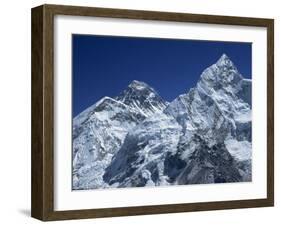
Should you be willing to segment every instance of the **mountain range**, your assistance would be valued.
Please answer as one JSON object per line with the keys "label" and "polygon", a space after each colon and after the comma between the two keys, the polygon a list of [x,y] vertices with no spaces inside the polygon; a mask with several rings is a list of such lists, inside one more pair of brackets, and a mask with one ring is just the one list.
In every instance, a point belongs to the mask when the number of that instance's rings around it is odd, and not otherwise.
{"label": "mountain range", "polygon": [[105,97],[85,110],[73,119],[73,179],[72,190],[79,190],[118,187],[134,187],[195,184],[241,182],[251,181],[252,132],[251,119],[251,80],[243,78],[234,64],[224,53],[217,62],[203,71],[195,87],[180,95],[170,103],[164,100],[154,89],[144,82],[132,81],[127,88],[116,97]]}

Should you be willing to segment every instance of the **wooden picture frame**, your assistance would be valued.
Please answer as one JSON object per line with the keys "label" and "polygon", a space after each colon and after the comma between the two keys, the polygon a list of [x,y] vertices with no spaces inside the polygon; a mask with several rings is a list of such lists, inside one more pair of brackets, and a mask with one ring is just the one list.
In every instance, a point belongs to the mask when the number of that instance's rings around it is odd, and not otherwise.
{"label": "wooden picture frame", "polygon": [[[269,19],[253,18],[191,14],[131,10],[83,7],[55,5],[43,5],[32,9],[32,123],[32,190],[31,213],[32,217],[45,221],[58,220],[92,218],[122,216],[152,214],[157,214],[181,212],[259,207],[274,206],[274,19]],[[267,29],[267,161],[267,198],[230,201],[224,201],[193,203],[182,203],[165,205],[143,206],[115,208],[85,209],[81,209],[65,211],[54,211],[54,141],[53,137],[54,131],[54,21],[54,15],[63,15],[97,17],[118,18],[161,21],[185,22],[224,25],[233,25],[263,27]]]}

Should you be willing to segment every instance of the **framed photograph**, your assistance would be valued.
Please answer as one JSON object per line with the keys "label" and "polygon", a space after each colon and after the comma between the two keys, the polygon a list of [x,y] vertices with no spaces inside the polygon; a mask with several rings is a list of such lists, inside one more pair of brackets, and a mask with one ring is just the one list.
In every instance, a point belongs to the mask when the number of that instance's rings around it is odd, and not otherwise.
{"label": "framed photograph", "polygon": [[128,10],[54,5],[43,5],[32,9],[32,216],[43,221],[121,216],[270,206],[274,206],[274,20],[269,19]]}

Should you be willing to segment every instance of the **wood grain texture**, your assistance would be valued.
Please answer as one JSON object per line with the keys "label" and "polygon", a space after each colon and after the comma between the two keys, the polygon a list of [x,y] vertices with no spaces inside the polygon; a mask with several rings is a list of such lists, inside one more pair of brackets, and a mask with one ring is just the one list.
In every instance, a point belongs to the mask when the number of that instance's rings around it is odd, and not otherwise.
{"label": "wood grain texture", "polygon": [[32,175],[31,180],[31,216],[39,219],[43,219],[43,210],[44,206],[43,195],[43,164],[44,160],[43,155],[43,5],[32,10],[32,43],[31,47],[32,55],[32,80],[32,87],[31,96],[32,110],[31,108],[32,116],[31,124],[32,132],[31,138],[32,140],[32,146],[31,164],[32,162],[31,171]]}
{"label": "wood grain texture", "polygon": [[271,203],[272,207],[274,204],[274,20],[270,20],[267,25],[267,198]]}
{"label": "wood grain texture", "polygon": [[53,97],[54,93],[53,72],[53,14],[48,12],[47,8],[44,6],[40,6],[32,9],[32,186],[32,200],[31,215],[36,218],[42,220],[46,220],[50,214],[54,211],[53,204],[53,165],[53,128],[54,124],[53,115]]}
{"label": "wood grain texture", "polygon": [[[32,217],[45,221],[105,217],[151,214],[173,213],[178,212],[212,210],[242,208],[274,206],[274,21],[271,19],[219,16],[145,11],[83,7],[52,5],[43,5],[32,9],[32,117],[32,194],[31,207]],[[53,138],[54,132],[54,104],[53,100],[54,96],[54,56],[54,42],[53,38],[54,34],[54,15],[65,15],[88,16],[118,18],[152,20],[163,21],[186,22],[216,24],[231,25],[252,26],[263,27],[267,28],[267,136],[267,199],[262,199],[197,203],[187,203],[167,205],[145,206],[117,208],[94,209],[63,211],[54,211],[54,142]]]}

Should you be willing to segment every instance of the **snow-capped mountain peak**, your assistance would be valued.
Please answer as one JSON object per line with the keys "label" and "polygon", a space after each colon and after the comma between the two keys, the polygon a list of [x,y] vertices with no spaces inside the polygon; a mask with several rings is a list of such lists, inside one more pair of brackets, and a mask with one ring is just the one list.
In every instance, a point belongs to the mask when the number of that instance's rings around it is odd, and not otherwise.
{"label": "snow-capped mountain peak", "polygon": [[234,64],[226,54],[223,54],[216,63],[205,69],[201,75],[201,81],[207,85],[208,87],[212,88],[216,86],[221,88],[221,85],[227,85],[236,86],[243,78],[243,77],[239,72]]}
{"label": "snow-capped mountain peak", "polygon": [[104,182],[102,178],[105,169],[110,163],[112,158],[121,147],[126,136],[129,131],[149,116],[157,112],[161,113],[166,106],[164,101],[152,87],[143,82],[134,80],[118,97],[113,98],[106,96],[101,99],[78,115],[73,120],[73,189],[80,189],[99,188],[108,186]]}
{"label": "snow-capped mountain peak", "polygon": [[224,66],[231,67],[235,67],[233,63],[228,56],[224,53],[218,60],[216,63],[217,66]]}
{"label": "snow-capped mountain peak", "polygon": [[129,84],[128,88],[129,87],[132,89],[141,90],[145,89],[149,89],[153,90],[153,88],[149,86],[149,85],[144,82],[139,81],[135,80],[134,80]]}
{"label": "snow-capped mountain peak", "polygon": [[139,111],[145,115],[148,116],[153,114],[157,112],[162,112],[167,105],[166,103],[158,93],[151,87],[147,84],[143,82],[135,80],[134,79],[129,85],[119,96],[115,97],[115,99]]}
{"label": "snow-capped mountain peak", "polygon": [[146,98],[153,94],[155,95],[159,95],[158,94],[154,89],[144,82],[133,80],[128,86],[127,88],[120,93],[121,94],[114,99],[116,99],[123,102],[127,102],[133,98],[131,97],[144,98],[142,97]]}
{"label": "snow-capped mountain peak", "polygon": [[251,96],[251,80],[244,80],[242,76],[238,71],[232,61],[224,53],[217,62],[204,70],[199,81],[194,89],[190,89],[188,93],[181,95],[169,104],[169,105],[164,112],[175,117],[178,122],[187,130],[186,133],[192,133],[198,129],[204,131],[207,138],[212,141],[224,140],[227,137],[233,137],[239,139],[251,141],[251,108],[250,104]]}
{"label": "snow-capped mountain peak", "polygon": [[215,63],[203,71],[196,86],[185,93],[180,95],[170,103],[165,102],[156,91],[146,83],[136,80],[132,81],[120,95],[114,98],[105,97],[73,119],[73,189],[88,189],[112,187],[125,187],[154,186],[178,184],[197,184],[251,181],[252,130],[251,103],[251,80],[244,79],[228,56],[224,53]]}

